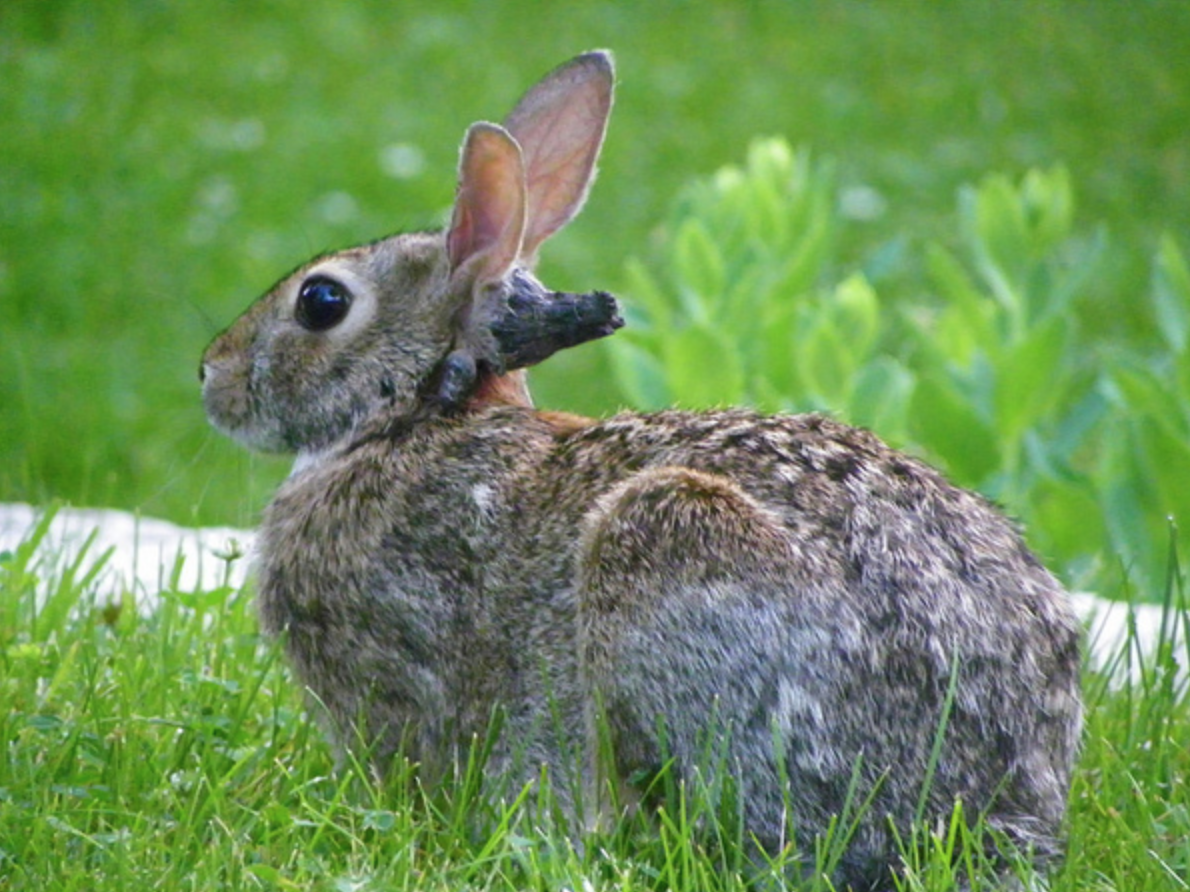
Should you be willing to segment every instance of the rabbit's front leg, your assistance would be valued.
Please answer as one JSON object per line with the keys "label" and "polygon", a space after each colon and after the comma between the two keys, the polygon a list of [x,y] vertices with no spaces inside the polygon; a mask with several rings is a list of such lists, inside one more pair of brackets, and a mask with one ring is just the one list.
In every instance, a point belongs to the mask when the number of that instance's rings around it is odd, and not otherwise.
{"label": "rabbit's front leg", "polygon": [[778,517],[725,477],[680,467],[662,467],[639,472],[603,497],[585,520],[578,567],[580,653],[583,689],[587,699],[587,742],[594,789],[588,795],[600,816],[634,798],[630,783],[647,777],[670,760],[680,778],[717,796],[728,776],[745,773],[749,830],[778,844],[784,832],[782,786],[772,724],[796,601],[792,591],[797,584],[796,547]]}

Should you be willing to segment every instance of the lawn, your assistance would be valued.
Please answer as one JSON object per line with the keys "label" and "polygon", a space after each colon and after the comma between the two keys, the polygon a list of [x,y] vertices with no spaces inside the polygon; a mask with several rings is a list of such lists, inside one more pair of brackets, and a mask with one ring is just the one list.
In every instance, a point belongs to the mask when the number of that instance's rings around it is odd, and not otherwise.
{"label": "lawn", "polygon": [[[1190,8],[1181,3],[816,3],[573,5],[248,2],[224,5],[8,1],[0,9],[0,245],[0,498],[112,505],[184,521],[250,524],[287,463],[248,456],[208,431],[198,403],[195,373],[202,346],[261,291],[310,254],[399,230],[439,224],[451,198],[457,145],[470,121],[502,116],[528,84],[561,60],[594,45],[616,51],[621,82],[600,179],[582,219],[547,249],[542,270],[553,287],[626,291],[625,260],[646,251],[684,182],[743,159],[753,137],[774,134],[836,162],[835,199],[844,212],[832,263],[842,272],[864,269],[890,298],[932,294],[917,248],[933,238],[953,243],[956,189],[995,170],[1017,177],[1031,166],[1067,165],[1075,188],[1077,234],[1108,230],[1112,246],[1076,306],[1087,332],[1152,347],[1157,323],[1144,291],[1161,231],[1188,242],[1190,172]],[[607,371],[607,347],[596,345],[557,358],[535,376],[542,405],[603,413],[628,402]]]}
{"label": "lawn", "polygon": [[[307,708],[274,643],[261,640],[248,592],[224,585],[198,591],[168,584],[158,608],[149,615],[95,594],[96,553],[56,570],[33,550],[44,525],[23,545],[0,557],[0,797],[0,889],[12,892],[235,889],[377,892],[384,890],[592,890],[712,892],[749,889],[730,840],[721,847],[697,828],[697,797],[682,808],[668,808],[648,823],[633,819],[588,837],[577,850],[530,801],[492,801],[479,795],[471,773],[432,791],[421,791],[402,773],[379,785],[353,761],[337,767],[315,721],[318,706]],[[1190,870],[1190,698],[1187,694],[1188,634],[1177,645],[1158,647],[1156,658],[1139,666],[1131,649],[1084,679],[1088,723],[1070,800],[1067,863],[1052,877],[1051,892],[1179,892]],[[945,833],[910,862],[903,889],[943,892],[972,867],[949,857],[955,838]],[[789,889],[828,892],[828,884],[812,878]],[[1164,593],[1178,604],[1178,588]]]}
{"label": "lawn", "polygon": [[[617,292],[631,323],[613,342],[575,349],[534,372],[541,405],[600,414],[661,399],[696,406],[737,399],[770,408],[828,408],[930,458],[1024,519],[1032,542],[1071,585],[1093,584],[1106,597],[1181,603],[1174,544],[1186,554],[1190,492],[1190,5],[1180,2],[762,2],[747,4],[305,3],[165,4],[8,0],[0,5],[0,462],[0,501],[116,506],[187,523],[251,526],[289,460],[249,455],[208,429],[199,404],[196,369],[204,344],[278,277],[316,252],[442,222],[451,201],[459,138],[472,120],[501,118],[524,88],[557,63],[590,46],[615,50],[620,84],[599,178],[582,218],[547,247],[540,273],[554,288]],[[349,765],[338,772],[273,645],[259,639],[248,590],[172,591],[152,616],[97,603],[84,565],[66,575],[30,564],[23,549],[0,558],[0,889],[736,889],[741,883],[687,837],[681,814],[642,834],[627,826],[576,851],[529,807],[478,802],[466,782],[427,797],[406,785],[383,789]],[[1180,644],[1129,682],[1088,675],[1088,730],[1071,800],[1070,857],[1052,889],[1185,890],[1190,869],[1190,707],[1184,679],[1190,653]],[[910,889],[948,889],[943,843]],[[800,248],[798,288],[784,290],[788,246]],[[728,298],[743,290],[764,312],[748,318]]]}

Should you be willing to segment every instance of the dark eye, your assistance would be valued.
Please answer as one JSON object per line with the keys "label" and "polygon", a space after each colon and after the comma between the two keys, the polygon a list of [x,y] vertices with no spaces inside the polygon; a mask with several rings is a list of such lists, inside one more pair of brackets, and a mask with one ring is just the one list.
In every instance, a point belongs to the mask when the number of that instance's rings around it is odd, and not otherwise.
{"label": "dark eye", "polygon": [[312,276],[302,283],[296,303],[295,316],[299,324],[308,330],[316,332],[325,331],[340,323],[346,316],[351,306],[352,298],[346,287],[333,279],[322,276]]}

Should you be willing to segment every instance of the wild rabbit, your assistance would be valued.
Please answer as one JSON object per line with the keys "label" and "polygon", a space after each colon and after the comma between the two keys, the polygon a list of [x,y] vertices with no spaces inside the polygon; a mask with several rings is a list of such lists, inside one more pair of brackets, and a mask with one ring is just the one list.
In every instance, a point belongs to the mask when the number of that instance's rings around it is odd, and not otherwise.
{"label": "wild rabbit", "polygon": [[491,776],[533,779],[547,766],[560,793],[582,788],[603,804],[667,762],[679,778],[693,779],[709,738],[736,786],[744,830],[771,852],[795,838],[806,852],[848,803],[866,803],[835,881],[860,887],[886,885],[912,821],[945,821],[957,802],[1042,862],[1055,855],[1081,719],[1078,627],[1063,589],[993,506],[863,431],[817,415],[767,417],[747,410],[625,414],[601,421],[533,409],[521,370],[561,346],[609,333],[620,324],[610,296],[549,293],[530,273],[539,247],[583,206],[610,113],[613,77],[610,54],[592,51],[558,68],[528,93],[502,125],[476,123],[463,142],[456,206],[447,231],[403,234],[314,259],[281,281],[210,345],[202,361],[203,400],[212,424],[254,449],[297,452],[296,466],[265,513],[259,541],[259,607],[266,632],[284,634],[291,665],[327,711],[339,742],[367,741],[380,765],[400,751],[430,780],[451,770],[499,712],[505,724],[487,767]]}

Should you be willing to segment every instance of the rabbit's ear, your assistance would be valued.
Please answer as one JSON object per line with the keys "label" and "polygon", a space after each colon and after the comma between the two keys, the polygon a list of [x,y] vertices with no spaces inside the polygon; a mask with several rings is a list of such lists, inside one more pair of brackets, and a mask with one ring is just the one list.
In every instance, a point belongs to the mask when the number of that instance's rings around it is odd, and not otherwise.
{"label": "rabbit's ear", "polygon": [[520,148],[505,130],[498,125],[483,122],[474,124],[468,131],[461,152],[458,190],[446,240],[452,278],[474,284],[499,280],[507,274],[520,255],[525,231],[527,204],[524,171]]}
{"label": "rabbit's ear", "polygon": [[561,66],[528,91],[503,123],[522,148],[528,195],[528,222],[522,253],[530,262],[541,243],[571,220],[582,207],[595,172],[595,165],[604,137],[612,103],[614,76],[612,56],[609,51],[594,51],[579,56]]}

